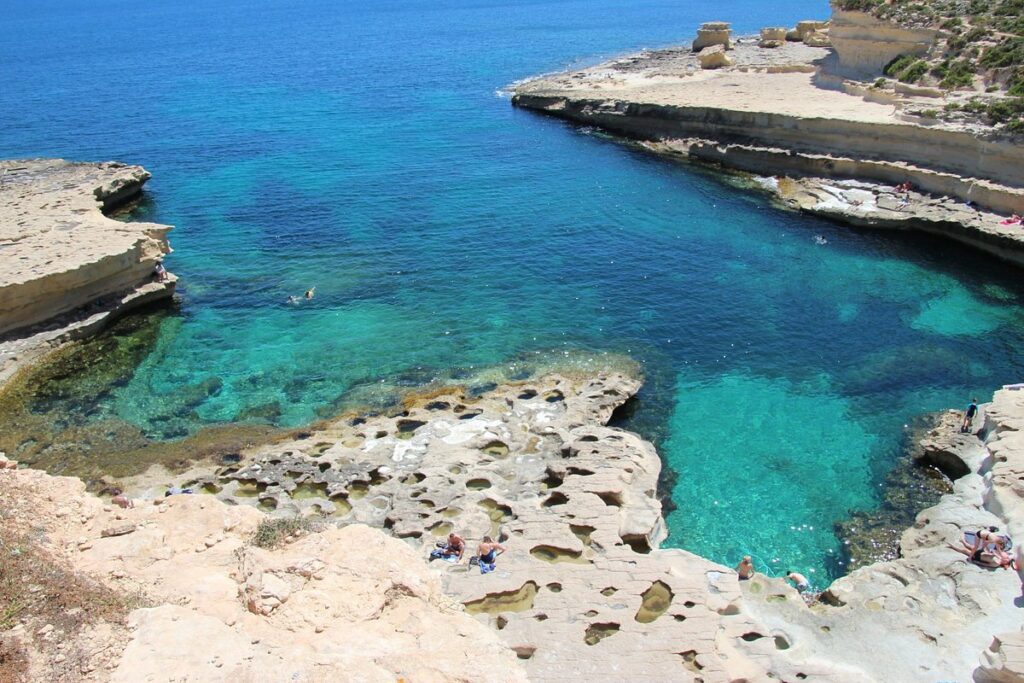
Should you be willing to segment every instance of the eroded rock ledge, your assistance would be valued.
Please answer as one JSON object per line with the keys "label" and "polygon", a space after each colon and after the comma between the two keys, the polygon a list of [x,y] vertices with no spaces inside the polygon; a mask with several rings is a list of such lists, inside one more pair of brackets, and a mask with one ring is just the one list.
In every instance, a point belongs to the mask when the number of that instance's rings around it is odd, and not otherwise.
{"label": "eroded rock ledge", "polygon": [[612,372],[589,379],[552,375],[478,394],[451,387],[411,400],[394,414],[351,417],[292,441],[229,457],[217,473],[134,482],[136,493],[159,496],[166,484],[190,485],[227,503],[255,505],[281,515],[327,513],[341,524],[362,523],[383,528],[418,549],[418,561],[452,529],[473,542],[488,533],[509,547],[493,574],[480,575],[475,568],[434,563],[447,592],[480,620],[491,625],[524,664],[532,681],[562,680],[567,669],[601,682],[637,679],[711,681],[757,680],[902,681],[968,680],[976,669],[1022,670],[1013,643],[1020,639],[1019,579],[1014,572],[987,570],[967,563],[943,544],[956,543],[964,531],[993,523],[1024,539],[1024,520],[1018,476],[1024,465],[1024,444],[1018,437],[1024,424],[1024,391],[1001,391],[985,409],[985,444],[975,435],[958,435],[955,416],[927,436],[924,449],[934,460],[961,463],[953,494],[919,515],[915,527],[903,534],[901,559],[865,567],[836,582],[811,606],[780,580],[762,576],[741,584],[732,570],[681,550],[658,550],[665,533],[655,490],[660,464],[653,447],[635,434],[604,426],[614,410],[638,389],[638,380]]}
{"label": "eroded rock ledge", "polygon": [[[644,142],[654,151],[763,175],[783,177],[787,182],[768,187],[792,207],[864,226],[924,230],[963,242],[1024,266],[1024,226],[999,224],[1010,213],[1024,213],[1024,147],[1009,135],[976,126],[936,121],[912,114],[940,106],[931,93],[878,93],[862,82],[848,81],[825,69],[837,59],[830,49],[791,43],[765,50],[748,39],[739,41],[730,53],[731,66],[713,71],[702,70],[688,50],[677,48],[640,53],[577,71],[543,76],[516,85],[512,104],[595,127]],[[907,181],[915,188],[910,197],[899,197],[889,206],[872,200]],[[828,188],[860,182],[867,195],[846,201]]]}
{"label": "eroded rock ledge", "polygon": [[156,261],[171,250],[165,237],[171,226],[150,223],[117,221],[104,214],[136,198],[151,175],[143,168],[113,162],[81,163],[50,159],[0,161],[0,377],[2,381],[12,360],[66,337],[92,333],[112,315],[173,294],[175,278],[170,274],[164,282],[155,281],[153,274]]}

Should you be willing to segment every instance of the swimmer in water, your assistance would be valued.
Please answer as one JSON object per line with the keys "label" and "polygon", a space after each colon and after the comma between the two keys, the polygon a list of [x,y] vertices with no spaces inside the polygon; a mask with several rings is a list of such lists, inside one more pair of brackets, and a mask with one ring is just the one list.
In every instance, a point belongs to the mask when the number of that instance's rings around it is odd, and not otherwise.
{"label": "swimmer in water", "polygon": [[823,236],[819,234],[820,235],[815,235],[814,240],[816,244],[822,245],[827,244],[827,239]]}
{"label": "swimmer in water", "polygon": [[292,295],[290,295],[287,299],[287,303],[290,304],[298,304],[300,301],[299,297]]}
{"label": "swimmer in water", "polygon": [[308,300],[313,298],[314,297],[315,287],[313,287],[308,290],[305,293],[304,297]]}

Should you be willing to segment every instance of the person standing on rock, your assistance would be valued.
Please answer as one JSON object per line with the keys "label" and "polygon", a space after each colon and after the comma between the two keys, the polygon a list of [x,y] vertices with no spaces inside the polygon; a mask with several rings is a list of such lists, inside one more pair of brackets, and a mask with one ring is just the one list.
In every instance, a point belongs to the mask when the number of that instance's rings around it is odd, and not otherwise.
{"label": "person standing on rock", "polygon": [[745,555],[736,567],[736,571],[740,580],[749,580],[755,572],[751,556]]}
{"label": "person standing on rock", "polygon": [[789,570],[785,578],[793,583],[798,592],[802,593],[810,589],[809,581],[803,574],[790,570]]}
{"label": "person standing on rock", "polygon": [[963,433],[969,433],[971,430],[973,421],[978,411],[977,398],[972,398],[971,402],[966,410],[964,420],[960,431]]}

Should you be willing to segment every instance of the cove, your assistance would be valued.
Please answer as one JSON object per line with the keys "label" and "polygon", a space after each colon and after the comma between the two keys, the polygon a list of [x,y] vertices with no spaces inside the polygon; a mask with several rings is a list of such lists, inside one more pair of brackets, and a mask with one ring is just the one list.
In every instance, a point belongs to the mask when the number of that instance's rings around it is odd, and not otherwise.
{"label": "cove", "polygon": [[[64,412],[69,423],[133,428],[145,439],[172,442],[205,426],[241,423],[297,427],[392,389],[512,364],[511,375],[531,358],[630,356],[640,364],[648,383],[624,426],[652,439],[675,474],[669,543],[729,564],[752,552],[765,570],[794,568],[821,578],[843,572],[832,524],[878,503],[878,487],[902,448],[905,424],[920,413],[964,404],[1022,376],[1024,328],[1020,274],[961,247],[926,237],[861,231],[774,209],[762,198],[699,168],[672,165],[601,135],[512,109],[500,90],[515,79],[616,53],[688,39],[697,23],[714,17],[732,21],[740,32],[827,14],[824,2],[797,3],[779,11],[750,2],[680,8],[654,3],[310,3],[302,13],[270,0],[255,3],[217,2],[189,8],[119,4],[85,10],[64,2],[13,8],[0,50],[5,65],[0,99],[10,123],[0,131],[4,155],[114,158],[145,165],[156,175],[134,217],[176,225],[168,267],[182,278],[179,309],[121,337],[126,368],[85,390],[42,389],[46,412]],[[285,300],[315,285],[316,297],[295,306]],[[97,96],[115,83],[118,97]],[[135,355],[132,335],[146,337]],[[148,31],[157,19],[167,32]]]}

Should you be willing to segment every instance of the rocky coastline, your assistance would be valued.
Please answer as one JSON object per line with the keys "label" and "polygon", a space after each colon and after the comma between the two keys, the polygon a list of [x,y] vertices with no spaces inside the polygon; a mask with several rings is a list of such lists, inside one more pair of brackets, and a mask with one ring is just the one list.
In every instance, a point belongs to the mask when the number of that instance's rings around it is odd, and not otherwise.
{"label": "rocky coastline", "polygon": [[[947,417],[923,437],[918,456],[953,478],[952,491],[921,513],[900,538],[898,556],[857,569],[809,601],[782,580],[760,574],[741,582],[733,570],[680,549],[659,549],[667,533],[656,491],[662,465],[653,446],[636,434],[608,426],[614,412],[636,394],[642,380],[625,372],[549,373],[478,390],[453,384],[417,394],[385,413],[346,414],[274,441],[220,452],[214,462],[164,463],[138,475],[109,481],[103,498],[87,493],[81,481],[14,465],[0,456],[0,528],[5,552],[35,553],[48,575],[4,576],[6,589],[46,595],[73,576],[80,604],[70,619],[17,611],[0,621],[0,666],[15,660],[31,680],[135,680],[161,676],[169,669],[194,680],[280,679],[317,680],[328,674],[348,680],[562,680],[568,669],[597,681],[656,680],[1000,681],[1024,679],[1019,574],[982,569],[948,548],[970,530],[992,524],[1024,539],[1024,391],[1010,386],[995,394],[974,434],[959,434],[955,415]],[[96,331],[138,302],[170,297],[174,282],[153,282],[152,265],[168,249],[164,226],[124,223],[102,244],[123,249],[114,269],[81,267],[91,274],[52,315],[18,305],[17,320],[39,319],[26,326],[9,323],[1,382],[64,342]],[[19,193],[45,209],[44,178],[86,232],[107,230],[103,197],[114,203],[135,194],[149,175],[137,167],[40,162]],[[452,530],[474,541],[489,534],[509,549],[487,575],[466,564],[426,563],[427,552]],[[277,520],[286,523],[282,544],[264,547],[258,539]],[[122,509],[111,496],[113,487],[124,489],[135,505]],[[47,286],[24,277],[22,294],[35,286],[45,307]],[[192,495],[163,495],[169,487],[192,489]],[[53,219],[40,212],[20,227]]]}
{"label": "rocky coastline", "polygon": [[[725,23],[715,44],[695,52],[685,47],[643,52],[577,71],[547,75],[522,82],[513,87],[513,105],[622,135],[668,157],[711,164],[764,177],[763,186],[785,206],[859,226],[924,231],[956,240],[1018,265],[1024,265],[1024,226],[1001,223],[1012,214],[1024,213],[1024,148],[1013,135],[976,124],[932,119],[929,114],[942,104],[942,92],[904,87],[881,91],[870,82],[896,53],[929,49],[936,32],[908,31],[860,13],[835,9],[830,23],[807,35],[824,36],[825,40],[767,40],[763,37],[732,39]],[[715,48],[726,61],[710,63],[700,57]],[[910,191],[894,190],[909,182]]]}
{"label": "rocky coastline", "polygon": [[140,222],[122,222],[107,215],[137,199],[151,174],[141,167],[112,162],[95,163],[73,162],[57,159],[0,160],[0,251],[5,265],[0,270],[0,383],[10,379],[18,370],[65,342],[92,336],[124,313],[155,302],[168,301],[173,295],[177,278],[169,272],[163,280],[154,277],[155,264],[171,251],[166,236],[171,226]]}
{"label": "rocky coastline", "polygon": [[[980,569],[945,547],[978,526],[997,525],[1019,538],[1024,531],[1019,475],[1024,462],[1024,391],[1003,389],[986,405],[978,434],[959,434],[951,417],[926,435],[919,456],[960,476],[938,504],[921,512],[900,540],[900,557],[858,569],[830,586],[811,604],[783,581],[759,574],[743,583],[732,570],[682,550],[659,550],[665,529],[655,489],[661,465],[654,448],[635,434],[605,426],[614,411],[640,387],[640,381],[620,373],[588,377],[546,375],[480,393],[453,386],[414,398],[390,414],[351,415],[287,441],[228,455],[214,472],[206,465],[185,473],[159,470],[119,482],[136,501],[126,511],[84,492],[82,482],[25,469],[0,471],[2,499],[16,502],[8,515],[49,540],[47,546],[78,571],[114,587],[140,589],[147,607],[130,610],[122,632],[108,624],[88,641],[112,645],[105,658],[84,665],[91,680],[125,680],[173,658],[180,627],[193,636],[199,655],[180,663],[203,680],[222,680],[266,666],[287,675],[336,663],[338,635],[353,628],[382,633],[393,627],[391,605],[360,611],[347,596],[351,590],[371,601],[395,594],[436,620],[430,642],[446,642],[453,627],[460,648],[510,662],[494,680],[560,680],[567,666],[596,680],[627,680],[639,675],[694,681],[781,680],[1014,680],[1024,672],[1018,648],[1020,579],[1014,571]],[[474,566],[426,563],[427,552],[453,529],[472,541],[491,534],[508,548],[494,572],[482,576]],[[296,533],[284,552],[251,548],[255,527],[269,518],[321,520],[320,531]],[[41,624],[23,624],[3,636],[18,639],[37,667],[53,666],[58,655]],[[408,662],[375,660],[394,675],[410,674]],[[422,638],[413,634],[403,655],[420,661]],[[197,493],[163,498],[167,486],[190,487]],[[436,673],[441,681],[462,676],[453,669]],[[359,561],[370,546],[375,562]]]}

